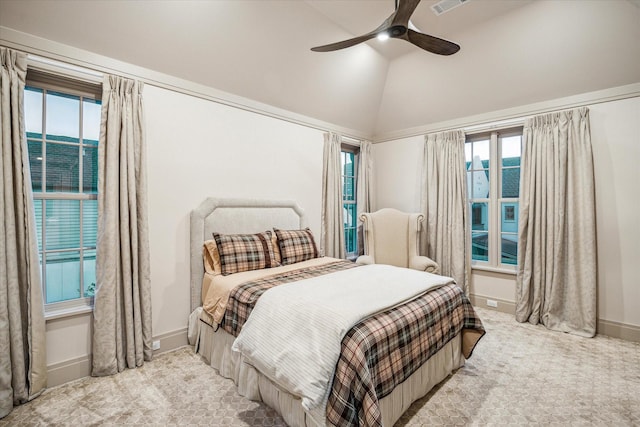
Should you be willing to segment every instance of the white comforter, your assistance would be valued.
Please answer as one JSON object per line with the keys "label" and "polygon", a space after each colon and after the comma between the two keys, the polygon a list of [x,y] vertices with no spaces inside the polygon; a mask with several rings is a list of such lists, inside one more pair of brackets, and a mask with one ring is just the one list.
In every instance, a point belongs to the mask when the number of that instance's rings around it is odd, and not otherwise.
{"label": "white comforter", "polygon": [[384,265],[368,265],[283,285],[272,288],[262,295],[234,343],[233,350],[241,352],[247,362],[253,365],[271,380],[292,394],[301,398],[305,409],[312,410],[325,405],[344,336],[353,326],[366,317],[419,296],[430,290],[452,282],[451,278],[413,270]]}

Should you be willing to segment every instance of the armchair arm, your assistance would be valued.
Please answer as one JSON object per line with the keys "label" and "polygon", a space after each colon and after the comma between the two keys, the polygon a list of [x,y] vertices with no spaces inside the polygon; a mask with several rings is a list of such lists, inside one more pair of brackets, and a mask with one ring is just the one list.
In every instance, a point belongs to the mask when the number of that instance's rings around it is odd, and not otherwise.
{"label": "armchair arm", "polygon": [[439,266],[436,262],[429,258],[425,256],[412,256],[409,261],[409,267],[420,271],[424,271],[435,274],[440,274]]}
{"label": "armchair arm", "polygon": [[373,257],[369,255],[360,255],[356,260],[356,264],[363,265],[371,264],[375,264]]}

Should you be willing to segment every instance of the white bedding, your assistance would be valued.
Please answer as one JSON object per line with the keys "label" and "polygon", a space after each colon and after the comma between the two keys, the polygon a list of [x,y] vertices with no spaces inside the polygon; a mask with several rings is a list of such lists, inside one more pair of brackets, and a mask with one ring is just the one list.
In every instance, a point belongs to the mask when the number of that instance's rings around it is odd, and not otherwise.
{"label": "white bedding", "polygon": [[224,315],[228,301],[229,295],[233,288],[243,283],[299,269],[317,266],[337,261],[337,258],[325,257],[320,257],[297,263],[265,269],[248,271],[225,276],[221,275],[213,275],[205,273],[202,284],[203,309],[211,316],[216,324],[220,324]]}
{"label": "white bedding", "polygon": [[419,271],[384,265],[369,265],[274,287],[262,295],[233,345],[233,349],[241,352],[246,361],[288,392],[302,399],[302,405],[308,410],[324,407],[340,350],[342,337],[357,323],[368,316],[418,297],[428,291],[452,282],[450,278]]}

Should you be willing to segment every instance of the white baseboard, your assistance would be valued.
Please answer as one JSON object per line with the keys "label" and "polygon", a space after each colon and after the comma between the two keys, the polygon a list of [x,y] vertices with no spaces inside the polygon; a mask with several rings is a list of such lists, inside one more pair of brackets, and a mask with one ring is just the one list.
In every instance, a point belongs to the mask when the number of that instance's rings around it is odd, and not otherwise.
{"label": "white baseboard", "polygon": [[597,333],[600,334],[615,338],[619,338],[624,340],[636,342],[640,342],[640,326],[631,325],[613,321],[598,319],[597,326]]}
{"label": "white baseboard", "polygon": [[[640,342],[640,326],[631,325],[602,319],[598,319],[597,324],[597,334],[605,335],[613,338],[617,338],[629,341]],[[515,303],[510,301],[502,300],[497,298],[480,295],[471,294],[470,299],[473,306],[497,311],[509,314],[515,315]],[[497,303],[497,307],[487,306],[487,300],[493,301]]]}
{"label": "white baseboard", "polygon": [[[50,388],[91,375],[91,359],[92,355],[90,354],[84,356],[53,364],[47,366],[48,375],[47,386]],[[181,329],[159,335],[154,337],[152,341],[160,341],[160,349],[153,352],[156,355],[182,347],[188,344],[187,332],[187,328],[181,328]]]}
{"label": "white baseboard", "polygon": [[[500,299],[492,297],[488,297],[481,295],[473,294],[469,294],[470,300],[473,306],[497,311],[509,314],[515,315],[515,303],[510,301]],[[497,307],[494,307],[487,305],[487,300],[497,302]]]}
{"label": "white baseboard", "polygon": [[91,355],[87,355],[83,356],[47,366],[47,387],[53,387],[72,381],[91,375]]}

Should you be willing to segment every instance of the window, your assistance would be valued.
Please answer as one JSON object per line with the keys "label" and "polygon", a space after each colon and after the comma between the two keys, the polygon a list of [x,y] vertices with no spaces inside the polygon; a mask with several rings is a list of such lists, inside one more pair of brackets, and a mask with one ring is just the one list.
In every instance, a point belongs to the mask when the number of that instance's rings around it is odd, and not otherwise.
{"label": "window", "polygon": [[29,70],[27,78],[27,86],[25,90],[25,121],[35,209],[38,244],[44,298],[47,310],[64,308],[70,305],[89,305],[94,294],[98,203],[97,198],[98,158],[98,143],[100,126],[101,102],[97,93],[99,88],[91,84],[67,82],[64,78],[53,77]]}
{"label": "window", "polygon": [[341,152],[342,174],[343,202],[343,215],[345,239],[346,253],[348,258],[357,257],[358,253],[357,222],[357,208],[356,195],[357,175],[358,147],[343,143]]}
{"label": "window", "polygon": [[472,265],[512,269],[517,264],[518,218],[521,146],[522,142],[522,128],[467,136],[465,147],[472,239],[471,243]]}
{"label": "window", "polygon": [[504,208],[505,211],[504,216],[504,221],[507,222],[515,222],[515,206],[511,205],[505,205]]}

